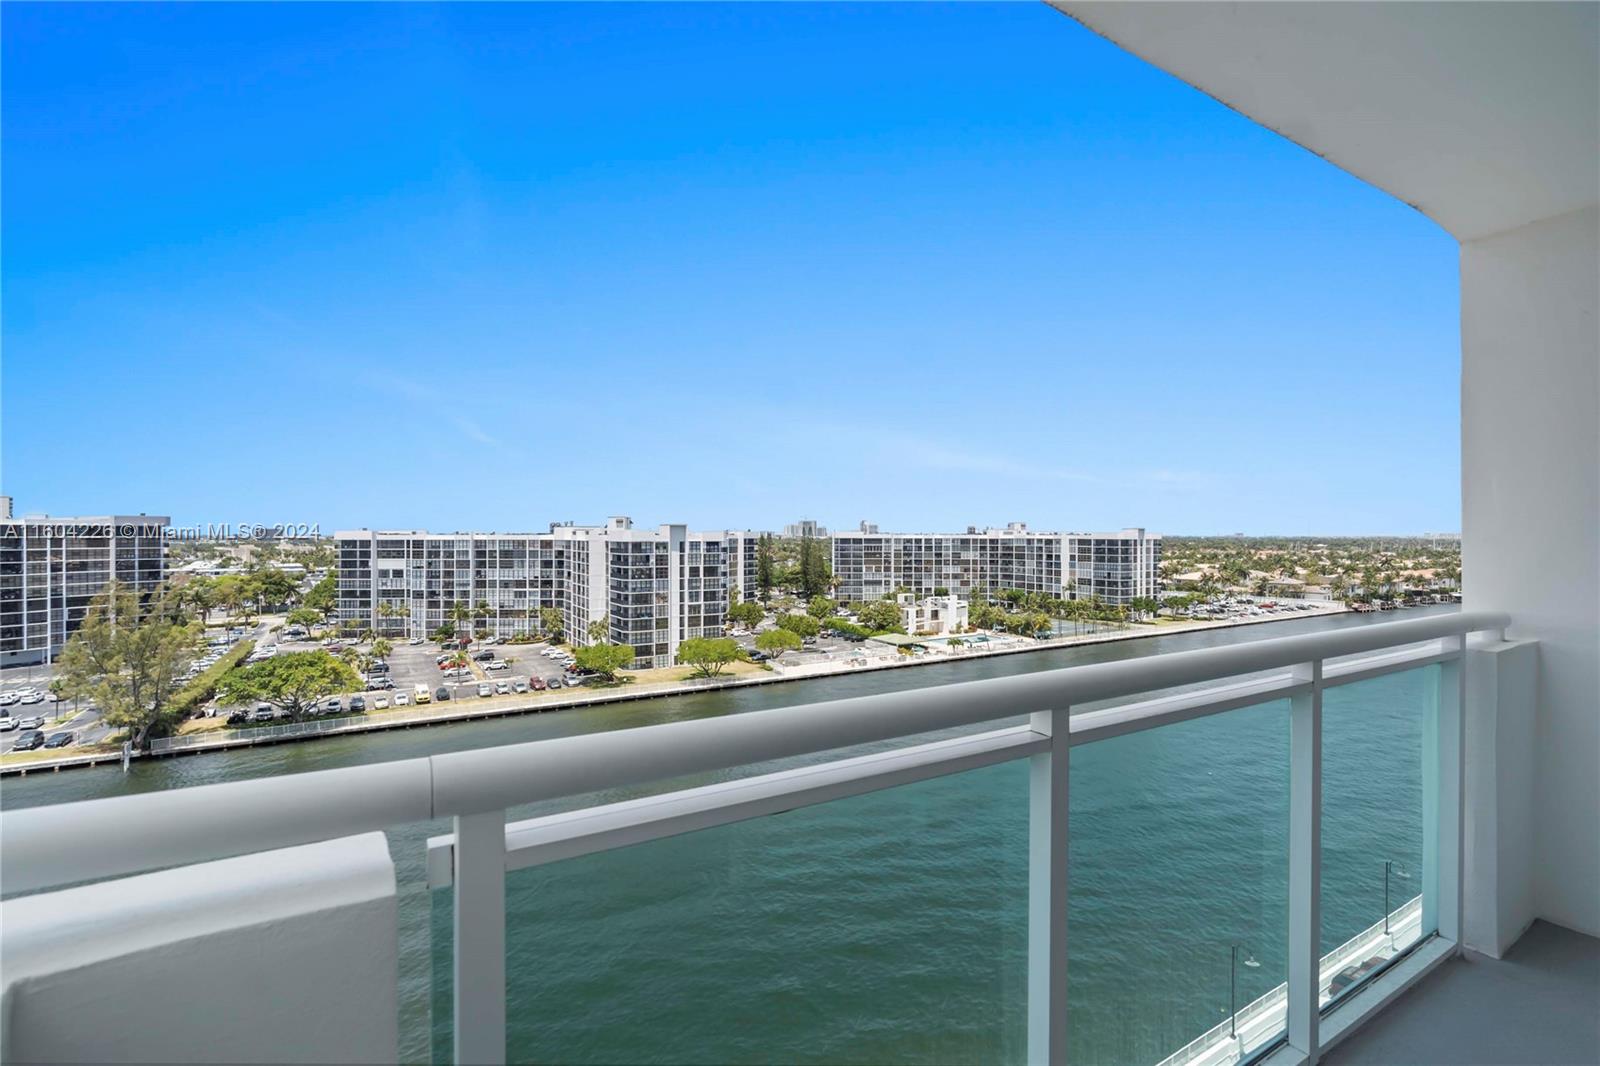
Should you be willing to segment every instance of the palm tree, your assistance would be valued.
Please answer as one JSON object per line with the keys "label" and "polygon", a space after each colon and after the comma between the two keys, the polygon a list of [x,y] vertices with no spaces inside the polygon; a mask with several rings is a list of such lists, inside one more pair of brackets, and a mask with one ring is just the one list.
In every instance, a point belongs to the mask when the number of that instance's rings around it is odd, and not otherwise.
{"label": "palm tree", "polygon": [[[472,616],[472,611],[464,601],[456,601],[445,614],[454,623],[458,636],[461,630],[462,623],[470,623]],[[470,625],[469,627],[469,644],[470,642]]]}
{"label": "palm tree", "polygon": [[[377,615],[382,619],[386,621],[394,617],[395,609],[391,602],[386,600],[379,603],[376,610]],[[384,626],[380,628],[386,631],[388,627]]]}

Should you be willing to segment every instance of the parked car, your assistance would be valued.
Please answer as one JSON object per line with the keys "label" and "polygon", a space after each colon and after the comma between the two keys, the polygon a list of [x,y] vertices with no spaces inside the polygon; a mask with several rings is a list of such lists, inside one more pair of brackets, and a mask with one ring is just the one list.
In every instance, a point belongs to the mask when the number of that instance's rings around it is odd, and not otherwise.
{"label": "parked car", "polygon": [[480,697],[488,697],[493,695],[493,686],[487,682],[480,682],[477,686],[477,695]]}
{"label": "parked car", "polygon": [[748,659],[753,662],[765,662],[770,657],[760,650],[752,650],[747,653]]}
{"label": "parked car", "polygon": [[269,705],[263,704],[257,706],[250,716],[250,720],[254,722],[272,721],[276,716],[276,710]]}
{"label": "parked car", "polygon": [[230,712],[226,719],[226,725],[233,727],[241,726],[247,723],[249,719],[249,714],[241,709]]}
{"label": "parked car", "polygon": [[419,705],[429,703],[431,698],[430,690],[426,685],[419,683],[415,686],[413,693],[414,702]]}
{"label": "parked car", "polygon": [[495,652],[491,649],[485,649],[472,654],[472,659],[476,661],[484,662],[495,659]]}
{"label": "parked car", "polygon": [[498,695],[505,695],[510,694],[511,688],[508,682],[503,679],[494,683],[494,692]]}
{"label": "parked car", "polygon": [[559,678],[551,677],[546,683],[546,688],[549,690],[556,690],[561,688],[562,684]]}
{"label": "parked car", "polygon": [[54,692],[48,690],[42,694],[43,701],[54,703],[58,702],[61,698]]}
{"label": "parked car", "polygon": [[46,720],[43,716],[31,716],[22,719],[19,723],[19,727],[24,730],[34,730],[42,728],[45,724]]}
{"label": "parked car", "polygon": [[373,710],[380,710],[387,709],[390,705],[390,701],[388,697],[384,695],[379,695],[374,697],[372,704]]}
{"label": "parked car", "polygon": [[44,697],[42,693],[30,690],[25,692],[21,695],[20,702],[23,704],[35,704],[43,701]]}
{"label": "parked car", "polygon": [[342,702],[340,697],[330,697],[323,706],[320,713],[331,714],[337,714],[341,712],[342,708]]}
{"label": "parked car", "polygon": [[511,687],[515,693],[522,694],[529,692],[529,687],[528,682],[521,678],[513,679]]}
{"label": "parked car", "polygon": [[69,731],[62,731],[51,735],[45,742],[43,747],[50,749],[63,748],[69,746],[74,742],[75,736],[73,732]]}
{"label": "parked car", "polygon": [[409,694],[403,690],[397,690],[393,696],[393,705],[397,707],[410,705],[410,700]]}
{"label": "parked car", "polygon": [[0,732],[7,732],[17,730],[19,727],[18,721],[10,717],[4,717],[0,719]]}
{"label": "parked car", "polygon": [[350,714],[362,714],[366,712],[366,702],[364,697],[360,695],[351,696],[348,707]]}
{"label": "parked car", "polygon": [[4,693],[0,693],[0,706],[8,706],[16,704],[20,701],[20,693],[16,692],[8,692]]}
{"label": "parked car", "polygon": [[368,669],[368,674],[387,674],[390,668],[388,664],[381,659],[372,663]]}
{"label": "parked car", "polygon": [[29,751],[43,746],[45,742],[44,734],[36,729],[22,733],[13,747],[12,751]]}
{"label": "parked car", "polygon": [[441,685],[434,693],[433,696],[436,701],[443,702],[451,699],[451,694],[449,689]]}
{"label": "parked car", "polygon": [[529,682],[530,687],[535,691],[541,691],[545,690],[547,686],[545,680],[540,677],[532,677]]}
{"label": "parked car", "polygon": [[503,660],[495,660],[485,664],[485,669],[491,671],[503,671],[509,669],[509,664]]}
{"label": "parked car", "polygon": [[420,637],[412,637],[406,642],[410,646],[419,646],[425,643],[424,638]]}

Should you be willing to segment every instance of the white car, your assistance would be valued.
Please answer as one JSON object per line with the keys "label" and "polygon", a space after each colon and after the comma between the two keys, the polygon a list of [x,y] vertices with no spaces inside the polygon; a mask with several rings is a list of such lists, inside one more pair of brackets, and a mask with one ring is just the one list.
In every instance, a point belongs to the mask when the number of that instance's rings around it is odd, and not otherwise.
{"label": "white car", "polygon": [[493,686],[487,682],[480,682],[477,686],[477,693],[479,697],[490,697],[493,693]]}
{"label": "white car", "polygon": [[15,731],[18,727],[18,720],[9,716],[0,717],[0,732]]}
{"label": "white car", "polygon": [[512,683],[512,687],[515,692],[520,694],[529,692],[529,686],[526,680],[517,677]]}
{"label": "white car", "polygon": [[395,707],[405,706],[410,703],[410,698],[407,692],[402,690],[394,692],[393,701]]}
{"label": "white car", "polygon": [[28,691],[22,694],[20,702],[25,705],[43,702],[44,695],[36,691]]}
{"label": "white car", "polygon": [[389,698],[385,695],[379,694],[373,698],[371,706],[375,710],[387,709],[390,705]]}
{"label": "white car", "polygon": [[46,691],[43,695],[44,701],[52,703],[58,702],[60,698],[54,691]]}
{"label": "white car", "polygon": [[502,660],[494,660],[485,664],[485,669],[489,671],[503,671],[509,669],[509,664]]}
{"label": "white car", "polygon": [[409,646],[419,646],[426,642],[420,637],[412,637],[407,642]]}
{"label": "white car", "polygon": [[496,682],[494,686],[494,692],[498,695],[509,695],[511,690],[508,682],[502,680]]}
{"label": "white car", "polygon": [[7,692],[0,695],[0,706],[9,706],[18,703],[20,699],[20,693],[16,692]]}

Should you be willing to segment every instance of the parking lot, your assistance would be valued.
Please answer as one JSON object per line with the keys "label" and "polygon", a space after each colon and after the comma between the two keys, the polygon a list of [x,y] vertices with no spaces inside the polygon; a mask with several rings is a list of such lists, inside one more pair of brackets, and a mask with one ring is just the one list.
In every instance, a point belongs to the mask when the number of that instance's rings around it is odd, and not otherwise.
{"label": "parking lot", "polygon": [[60,733],[72,733],[73,744],[97,742],[110,730],[101,722],[98,710],[92,707],[74,707],[72,701],[56,702],[47,689],[54,677],[54,667],[44,664],[0,670],[0,754],[10,753],[24,734],[32,730],[40,730],[46,739]]}
{"label": "parking lot", "polygon": [[[494,687],[503,682],[508,691],[499,695],[514,695],[518,680],[535,690],[535,678],[547,688],[553,678],[559,684],[564,672],[558,662],[541,654],[550,646],[543,644],[530,645],[506,644],[497,645],[473,644],[468,654],[473,656],[492,651],[493,660],[474,661],[463,676],[448,676],[438,665],[439,645],[433,642],[414,644],[399,639],[387,657],[387,676],[393,688],[374,689],[361,693],[365,711],[390,709],[403,705],[413,705],[417,685],[425,686],[433,703],[438,701],[437,691],[442,687],[449,691],[450,699],[478,700],[478,685],[485,682]],[[283,641],[280,647],[281,652],[306,651],[322,647],[321,643],[310,641]],[[348,712],[352,693],[340,694],[340,707]],[[491,667],[491,662],[507,662],[506,668]],[[396,698],[404,694],[405,704],[399,704]],[[360,645],[360,650],[366,651],[371,645]],[[379,701],[386,703],[387,707],[376,706]]]}

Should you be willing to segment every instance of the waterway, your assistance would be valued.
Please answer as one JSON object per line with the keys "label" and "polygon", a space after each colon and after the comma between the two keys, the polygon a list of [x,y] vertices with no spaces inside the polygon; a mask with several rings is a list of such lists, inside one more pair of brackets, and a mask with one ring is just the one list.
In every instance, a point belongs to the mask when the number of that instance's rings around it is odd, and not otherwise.
{"label": "waterway", "polygon": [[[1013,763],[508,875],[508,1053],[519,1062],[1021,1062],[1025,1048],[1027,826],[1026,767]],[[1083,1064],[1158,1061],[1228,1013],[1231,946],[1240,946],[1236,1000],[1242,1005],[1285,979],[1288,712],[1279,702],[1080,748],[1073,752],[1068,953],[1072,1059]],[[1377,616],[1339,615],[697,694],[559,712],[136,763],[129,774],[109,767],[5,780],[0,799],[7,809],[337,767],[798,704],[1415,617],[1437,608]],[[1395,904],[1421,890],[1421,723],[1438,675],[1429,667],[1330,691],[1324,707],[1324,951],[1381,918],[1386,860]],[[446,824],[403,825],[388,833],[401,885],[403,1053],[412,1061],[448,1059],[450,891],[428,891],[423,876],[424,840]],[[579,805],[594,797],[514,811],[515,818]],[[775,768],[777,764],[674,783],[688,785]],[[596,797],[605,802],[642,793],[634,790]]]}

